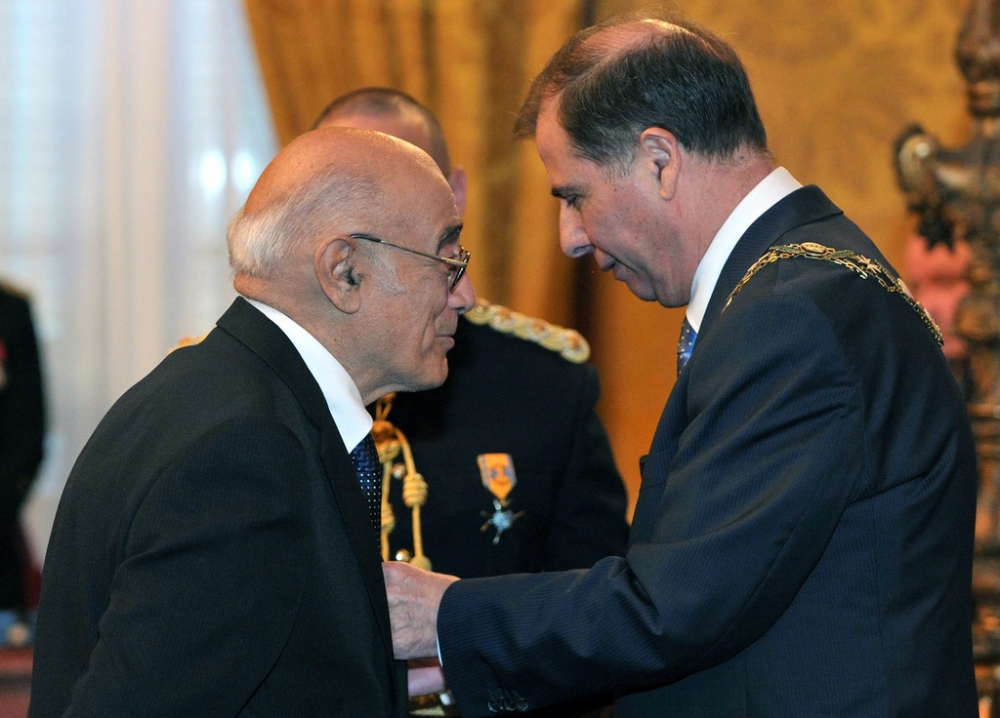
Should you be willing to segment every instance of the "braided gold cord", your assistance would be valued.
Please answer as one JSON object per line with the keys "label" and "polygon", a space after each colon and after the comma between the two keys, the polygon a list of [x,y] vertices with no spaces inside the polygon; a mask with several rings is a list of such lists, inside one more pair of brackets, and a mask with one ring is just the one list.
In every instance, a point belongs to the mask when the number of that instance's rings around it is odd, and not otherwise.
{"label": "braided gold cord", "polygon": [[878,262],[848,250],[838,250],[813,242],[774,246],[751,266],[729,296],[723,310],[725,311],[749,280],[764,267],[781,259],[802,258],[826,261],[848,268],[856,273],[863,279],[873,278],[889,292],[899,294],[918,314],[931,331],[939,345],[943,344],[943,337],[940,329],[932,317],[921,304],[914,299],[903,281],[893,275]]}
{"label": "braided gold cord", "polygon": [[[389,534],[395,529],[395,519],[389,499],[391,478],[401,479],[403,483],[403,497],[405,505],[411,509],[414,554],[408,561],[419,568],[431,570],[431,561],[424,555],[423,548],[420,510],[427,500],[428,488],[423,476],[417,472],[409,443],[404,434],[387,419],[395,394],[388,394],[376,403],[376,415],[372,431],[383,467],[382,515],[383,519],[381,541],[383,560],[389,560]],[[401,455],[402,465],[396,464]]]}

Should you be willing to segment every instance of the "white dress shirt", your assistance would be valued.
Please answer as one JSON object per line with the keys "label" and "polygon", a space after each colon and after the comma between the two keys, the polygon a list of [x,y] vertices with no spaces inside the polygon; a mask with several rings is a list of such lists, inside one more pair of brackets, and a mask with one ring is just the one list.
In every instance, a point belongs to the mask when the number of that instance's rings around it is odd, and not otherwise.
{"label": "white dress shirt", "polygon": [[255,300],[246,300],[277,325],[293,344],[321,389],[333,419],[349,452],[353,450],[371,431],[373,421],[366,409],[359,391],[352,378],[339,362],[319,341],[293,320],[278,310]]}
{"label": "white dress shirt", "polygon": [[697,267],[692,283],[691,298],[686,310],[686,318],[695,332],[699,330],[709,302],[724,266],[736,244],[749,227],[770,208],[786,196],[802,186],[786,169],[779,167],[758,183],[739,203],[720,228]]}

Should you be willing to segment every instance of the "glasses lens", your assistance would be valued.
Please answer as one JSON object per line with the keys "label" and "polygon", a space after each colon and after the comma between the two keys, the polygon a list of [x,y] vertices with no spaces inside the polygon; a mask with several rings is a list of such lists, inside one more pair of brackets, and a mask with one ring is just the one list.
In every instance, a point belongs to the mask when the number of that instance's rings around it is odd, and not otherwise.
{"label": "glasses lens", "polygon": [[449,273],[449,291],[454,292],[461,280],[465,272],[469,260],[470,254],[465,248],[460,246],[456,258],[457,260],[464,263],[463,266],[457,266],[451,265]]}

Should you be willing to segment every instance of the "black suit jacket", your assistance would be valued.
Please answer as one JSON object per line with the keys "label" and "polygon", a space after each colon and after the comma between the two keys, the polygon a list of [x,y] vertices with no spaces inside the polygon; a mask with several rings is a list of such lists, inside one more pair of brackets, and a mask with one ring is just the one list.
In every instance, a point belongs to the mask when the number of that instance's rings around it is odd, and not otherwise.
{"label": "black suit jacket", "polygon": [[69,478],[57,514],[44,567],[30,711],[32,718],[55,716],[406,716],[405,664],[393,661],[380,559],[355,471],[319,388],[291,343],[270,320],[239,298],[201,344],[175,351],[113,406],[83,450]]}
{"label": "black suit jacket", "polygon": [[[626,495],[605,431],[594,409],[600,389],[593,365],[571,363],[553,351],[488,326],[460,321],[453,350],[449,354],[449,377],[441,387],[430,391],[397,395],[388,418],[405,434],[412,448],[416,467],[428,483],[428,499],[420,514],[425,552],[436,571],[467,577],[588,567],[604,556],[625,554],[628,530],[625,518]],[[500,533],[486,521],[495,513],[494,496],[483,484],[476,457],[489,453],[510,454],[518,483],[508,497],[509,511],[518,516],[511,528]],[[412,551],[411,511],[403,503],[401,481],[393,481],[390,495],[397,524],[389,539],[393,556],[400,547]]]}
{"label": "black suit jacket", "polygon": [[24,577],[25,565],[20,536],[19,513],[42,459],[44,434],[44,406],[41,369],[37,344],[29,303],[26,297],[0,284],[0,609],[23,609],[25,604]]}
{"label": "black suit jacket", "polygon": [[939,347],[919,314],[898,294],[837,264],[800,258],[780,260],[761,269],[723,313],[726,299],[751,264],[773,244],[815,242],[885,262],[873,244],[814,187],[800,189],[770,209],[742,237],[726,265],[711,301],[689,364],[676,382],[646,458],[627,558],[602,560],[590,571],[457,582],[446,592],[439,615],[440,644],[447,678],[465,717],[533,707],[587,691],[617,689],[616,718],[635,716],[880,716],[976,716],[977,710],[971,651],[971,564],[976,487],[973,442],[962,398]]}
{"label": "black suit jacket", "polygon": [[12,504],[19,506],[23,500],[42,458],[44,433],[44,408],[41,371],[37,342],[29,303],[26,297],[0,285],[0,501],[5,506]]}

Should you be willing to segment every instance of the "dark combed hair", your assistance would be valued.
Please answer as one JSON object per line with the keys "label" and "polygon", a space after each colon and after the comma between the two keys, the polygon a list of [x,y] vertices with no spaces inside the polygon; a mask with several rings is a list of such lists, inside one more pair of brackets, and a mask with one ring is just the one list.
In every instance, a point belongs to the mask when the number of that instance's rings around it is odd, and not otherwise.
{"label": "dark combed hair", "polygon": [[766,135],[745,70],[734,50],[714,34],[696,25],[671,18],[672,28],[649,28],[647,33],[617,48],[597,36],[613,28],[653,17],[630,15],[579,31],[556,53],[533,82],[515,125],[515,132],[520,138],[533,137],[542,102],[559,95],[559,120],[578,154],[604,167],[624,170],[633,161],[640,133],[648,127],[659,127],[673,133],[686,149],[712,159],[727,159],[743,148],[767,153]]}

